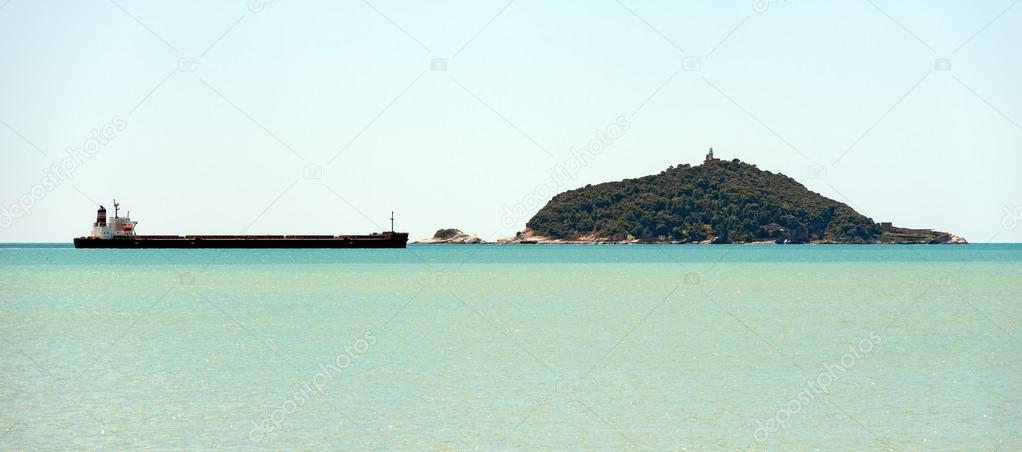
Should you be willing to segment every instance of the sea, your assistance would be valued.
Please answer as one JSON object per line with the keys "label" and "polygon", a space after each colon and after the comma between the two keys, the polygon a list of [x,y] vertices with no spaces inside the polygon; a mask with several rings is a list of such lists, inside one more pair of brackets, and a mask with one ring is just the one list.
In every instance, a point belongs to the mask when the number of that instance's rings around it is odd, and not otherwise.
{"label": "sea", "polygon": [[414,245],[398,250],[77,250],[65,245],[0,245],[0,449],[317,450],[1022,450],[1022,244],[976,244],[957,246],[816,245]]}

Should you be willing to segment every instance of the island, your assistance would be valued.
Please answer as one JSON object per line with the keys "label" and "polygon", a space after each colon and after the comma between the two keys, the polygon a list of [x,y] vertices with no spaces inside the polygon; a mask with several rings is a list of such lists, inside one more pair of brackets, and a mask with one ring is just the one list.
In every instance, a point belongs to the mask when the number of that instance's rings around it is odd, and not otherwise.
{"label": "island", "polygon": [[439,229],[431,238],[426,238],[412,243],[421,244],[481,244],[486,242],[475,235],[467,234],[458,229],[452,228]]}
{"label": "island", "polygon": [[586,186],[555,195],[514,238],[502,239],[502,243],[701,243],[709,244],[752,243],[804,244],[809,243],[892,244],[964,244],[966,240],[953,234],[927,229],[899,228],[888,222],[878,223],[842,203],[813,192],[797,181],[785,175],[764,170],[736,159],[728,161],[713,158],[712,147],[703,164],[673,166],[656,175]]}

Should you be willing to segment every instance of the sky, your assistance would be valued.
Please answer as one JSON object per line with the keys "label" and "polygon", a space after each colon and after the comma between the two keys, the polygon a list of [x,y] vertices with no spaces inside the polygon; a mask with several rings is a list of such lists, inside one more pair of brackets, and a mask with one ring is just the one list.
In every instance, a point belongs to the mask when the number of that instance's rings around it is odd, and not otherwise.
{"label": "sky", "polygon": [[711,145],[719,158],[735,158],[793,177],[814,191],[847,204],[875,220],[953,232],[973,242],[1022,242],[1022,53],[1022,8],[1017,1],[891,1],[812,2],[785,0],[671,2],[634,0],[312,1],[279,0],[146,2],[129,0],[0,0],[0,242],[65,242],[89,232],[98,203],[110,208],[115,197],[138,223],[139,234],[346,234],[386,230],[393,210],[396,228],[418,239],[450,226],[491,240],[515,234],[556,193],[589,184],[655,174],[672,165],[700,163]]}

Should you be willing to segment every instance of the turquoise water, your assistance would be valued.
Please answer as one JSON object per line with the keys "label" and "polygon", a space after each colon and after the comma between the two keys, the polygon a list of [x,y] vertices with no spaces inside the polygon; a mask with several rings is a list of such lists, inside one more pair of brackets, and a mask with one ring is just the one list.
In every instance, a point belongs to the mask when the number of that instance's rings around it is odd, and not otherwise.
{"label": "turquoise water", "polygon": [[436,450],[631,449],[638,450],[1020,450],[1022,418],[1022,245],[916,246],[414,246],[403,250],[100,250],[0,245],[0,449],[206,449],[219,448]]}

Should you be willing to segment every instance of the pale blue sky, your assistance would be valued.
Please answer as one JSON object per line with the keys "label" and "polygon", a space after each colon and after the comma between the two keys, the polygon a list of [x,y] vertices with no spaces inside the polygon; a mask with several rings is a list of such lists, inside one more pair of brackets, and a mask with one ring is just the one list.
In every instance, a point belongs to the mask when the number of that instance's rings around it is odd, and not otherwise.
{"label": "pale blue sky", "polygon": [[[548,2],[521,0],[419,2],[390,0],[222,2],[60,1],[0,0],[0,207],[8,209],[36,191],[29,212],[9,213],[0,241],[65,241],[88,232],[97,203],[117,197],[139,222],[139,233],[360,233],[386,226],[390,210],[397,210],[397,227],[421,239],[441,227],[457,227],[490,239],[513,234],[528,218],[507,217],[504,208],[527,204],[549,173],[620,116],[631,126],[601,154],[558,183],[557,190],[659,172],[670,165],[699,162],[709,145],[723,158],[737,158],[789,176],[876,219],[911,227],[932,227],[961,234],[972,241],[1022,241],[1022,217],[1004,217],[1022,204],[1022,87],[1021,83],[1022,8],[1011,1],[669,1],[607,0]],[[43,184],[48,168],[62,163],[68,147],[83,148],[93,130],[115,122],[122,127],[90,156],[79,158],[68,180]],[[447,71],[430,70],[433,58],[447,58]]]}

